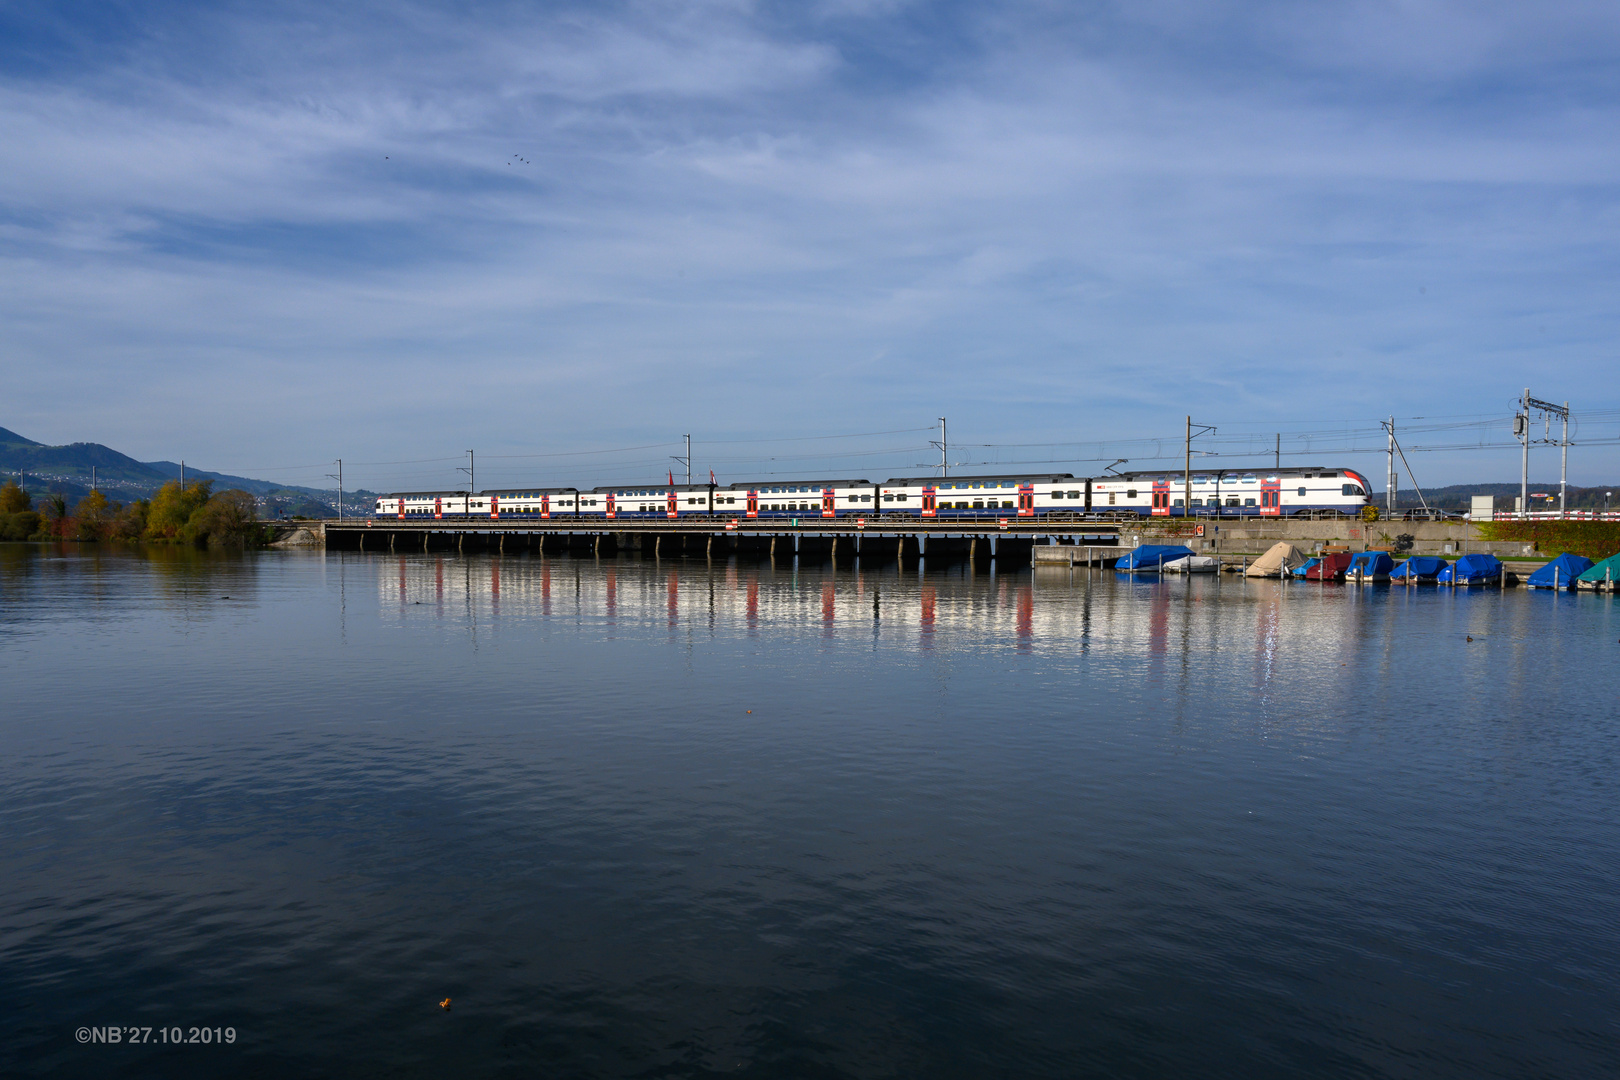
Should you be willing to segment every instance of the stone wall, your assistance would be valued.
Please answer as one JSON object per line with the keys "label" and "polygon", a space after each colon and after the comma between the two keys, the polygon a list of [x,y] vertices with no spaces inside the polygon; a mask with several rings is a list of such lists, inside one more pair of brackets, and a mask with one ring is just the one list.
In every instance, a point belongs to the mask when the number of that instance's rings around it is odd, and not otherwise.
{"label": "stone wall", "polygon": [[1199,551],[1260,554],[1279,541],[1286,540],[1307,553],[1325,544],[1346,544],[1353,550],[1395,550],[1396,538],[1406,533],[1414,539],[1409,554],[1454,556],[1475,551],[1502,556],[1536,556],[1534,543],[1481,540],[1474,524],[1459,522],[1428,522],[1385,520],[1370,523],[1358,520],[1249,519],[1206,523],[1204,537],[1174,535],[1176,526],[1160,527],[1144,522],[1140,528],[1124,526],[1120,542],[1132,547],[1138,535],[1144,543],[1167,541],[1182,543]]}

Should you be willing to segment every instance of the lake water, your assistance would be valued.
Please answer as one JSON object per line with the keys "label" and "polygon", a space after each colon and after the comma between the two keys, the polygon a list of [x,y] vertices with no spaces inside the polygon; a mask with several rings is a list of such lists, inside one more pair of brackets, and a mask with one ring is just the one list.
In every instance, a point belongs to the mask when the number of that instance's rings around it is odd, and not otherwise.
{"label": "lake water", "polygon": [[[1608,597],[1070,574],[612,560],[286,553],[231,556],[0,545],[0,973],[0,1074],[11,1076],[654,1077],[1592,1077],[1620,1073],[1620,743],[1620,616]],[[79,1044],[79,1027],[112,1027],[235,1029],[230,1045]]]}

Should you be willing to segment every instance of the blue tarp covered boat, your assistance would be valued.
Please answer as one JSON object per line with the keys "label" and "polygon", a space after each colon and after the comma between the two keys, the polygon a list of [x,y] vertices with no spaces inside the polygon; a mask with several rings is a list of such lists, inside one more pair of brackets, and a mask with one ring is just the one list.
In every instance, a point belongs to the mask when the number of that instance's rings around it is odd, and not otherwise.
{"label": "blue tarp covered boat", "polygon": [[1592,561],[1582,556],[1567,552],[1560,555],[1530,575],[1526,583],[1529,588],[1566,589],[1574,589],[1576,585],[1576,578],[1593,566]]}
{"label": "blue tarp covered boat", "polygon": [[1437,583],[1468,585],[1495,583],[1500,580],[1503,569],[1501,562],[1493,555],[1485,554],[1468,554],[1457,559],[1455,563],[1443,569],[1437,576]]}
{"label": "blue tarp covered boat", "polygon": [[1346,581],[1377,582],[1388,581],[1395,564],[1389,554],[1381,551],[1370,551],[1356,554],[1345,574]]}
{"label": "blue tarp covered boat", "polygon": [[1304,579],[1308,572],[1322,561],[1319,557],[1311,557],[1292,571],[1292,577]]}
{"label": "blue tarp covered boat", "polygon": [[1404,582],[1423,581],[1432,582],[1447,565],[1444,559],[1433,556],[1413,556],[1403,562],[1390,573],[1391,580]]}
{"label": "blue tarp covered boat", "polygon": [[1116,563],[1115,569],[1121,571],[1158,571],[1164,562],[1186,557],[1195,554],[1191,549],[1180,545],[1143,545],[1134,549]]}

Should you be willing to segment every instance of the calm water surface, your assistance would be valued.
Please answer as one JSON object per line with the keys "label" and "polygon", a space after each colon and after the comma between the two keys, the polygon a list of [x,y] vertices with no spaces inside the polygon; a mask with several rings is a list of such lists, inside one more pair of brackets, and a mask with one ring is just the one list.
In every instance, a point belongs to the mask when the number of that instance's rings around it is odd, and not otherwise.
{"label": "calm water surface", "polygon": [[[0,1074],[33,1076],[1588,1077],[1620,1073],[1620,805],[1616,789],[1620,616],[1607,597],[1036,574],[485,557],[280,554],[235,557],[0,546],[0,898]],[[79,1045],[79,1026],[234,1027],[230,1046]]]}

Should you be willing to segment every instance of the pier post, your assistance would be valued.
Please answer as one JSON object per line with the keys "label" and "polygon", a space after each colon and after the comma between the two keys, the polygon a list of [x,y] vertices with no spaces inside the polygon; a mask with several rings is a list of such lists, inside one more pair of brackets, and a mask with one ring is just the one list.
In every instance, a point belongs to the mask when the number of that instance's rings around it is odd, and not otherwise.
{"label": "pier post", "polygon": [[976,566],[976,554],[978,539],[976,535],[970,539],[969,556],[969,560],[970,566]]}
{"label": "pier post", "polygon": [[390,530],[389,535],[389,552],[393,553],[395,549],[396,534]]}
{"label": "pier post", "polygon": [[601,534],[596,534],[594,538],[593,555],[599,558],[600,556],[600,548]]}
{"label": "pier post", "polygon": [[500,533],[498,541],[498,555],[504,555],[504,545],[506,537],[506,533],[504,531]]}
{"label": "pier post", "polygon": [[830,553],[831,562],[834,569],[837,569],[837,553],[838,537],[834,535],[831,542]]}
{"label": "pier post", "polygon": [[654,540],[654,554],[655,560],[660,559],[661,535],[655,535]]}
{"label": "pier post", "polygon": [[456,550],[458,555],[463,553],[464,549],[465,532],[458,532],[457,535]]}
{"label": "pier post", "polygon": [[705,554],[706,560],[712,561],[712,546],[714,537],[711,533],[707,538],[705,548]]}
{"label": "pier post", "polygon": [[359,533],[358,546],[358,551],[363,553],[364,549],[364,540],[365,536],[364,532]]}
{"label": "pier post", "polygon": [[429,542],[430,534],[427,530],[423,530],[423,541],[422,550],[425,554],[429,549]]}

